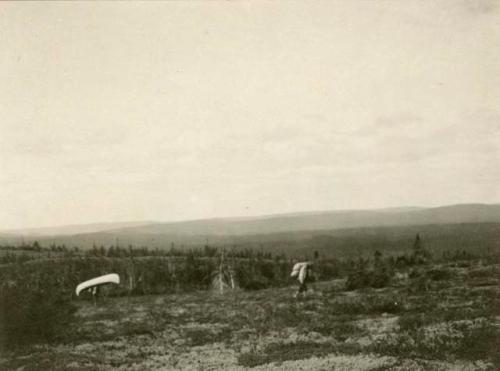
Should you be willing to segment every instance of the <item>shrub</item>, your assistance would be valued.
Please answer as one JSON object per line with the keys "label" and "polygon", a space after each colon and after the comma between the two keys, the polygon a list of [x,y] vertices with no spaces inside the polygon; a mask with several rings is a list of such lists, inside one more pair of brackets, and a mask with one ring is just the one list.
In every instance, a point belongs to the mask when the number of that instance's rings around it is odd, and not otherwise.
{"label": "shrub", "polygon": [[495,267],[496,266],[491,266],[487,267],[481,267],[474,269],[469,270],[467,274],[469,278],[483,278],[496,277],[500,278],[500,269]]}
{"label": "shrub", "polygon": [[348,321],[338,321],[334,322],[330,321],[322,324],[320,326],[312,327],[312,330],[317,332],[323,335],[329,336],[333,336],[336,340],[340,341],[344,341],[350,337],[359,335],[363,333],[363,331],[356,323]]}
{"label": "shrub", "polygon": [[412,316],[400,321],[401,331],[374,342],[370,348],[374,353],[411,358],[416,357],[426,359],[442,359],[455,358],[473,360],[488,360],[498,365],[500,353],[499,333],[497,329],[484,321],[474,324],[442,324],[433,330],[424,327],[428,319],[421,316]]}
{"label": "shrub", "polygon": [[247,290],[259,290],[267,288],[270,286],[268,281],[262,278],[254,278],[256,279],[248,280],[242,287]]}
{"label": "shrub", "polygon": [[266,354],[263,354],[259,352],[251,351],[252,352],[247,352],[243,353],[238,356],[238,364],[245,367],[251,368],[264,364],[268,363],[268,358]]}
{"label": "shrub", "polygon": [[448,280],[452,278],[453,278],[454,274],[452,270],[448,269],[443,269],[435,268],[437,269],[432,269],[428,271],[427,270],[427,275],[431,280],[435,281]]}
{"label": "shrub", "polygon": [[320,343],[308,341],[299,341],[292,343],[270,343],[260,352],[252,351],[247,353],[243,353],[238,356],[238,364],[247,367],[254,367],[274,362],[278,363],[293,360],[307,359],[313,357],[323,357],[329,354],[334,353],[356,354],[360,352],[360,346],[354,343]]}
{"label": "shrub", "polygon": [[392,276],[390,272],[384,266],[373,271],[358,270],[348,275],[346,283],[346,290],[352,290],[369,287],[376,288],[382,288],[388,286],[391,280]]}
{"label": "shrub", "polygon": [[347,300],[337,302],[330,306],[329,310],[331,314],[347,314],[351,315],[368,314],[376,314],[389,313],[394,314],[404,311],[404,305],[394,297],[390,296],[374,295],[366,295],[356,298],[351,298]]}
{"label": "shrub", "polygon": [[191,346],[199,346],[207,344],[211,344],[217,342],[225,341],[230,339],[231,335],[230,329],[226,327],[216,331],[205,328],[200,328],[188,329],[186,332],[185,337],[189,338]]}
{"label": "shrub", "polygon": [[409,291],[412,292],[420,293],[428,291],[430,288],[430,279],[424,270],[420,268],[416,268],[411,271],[409,275],[410,281]]}
{"label": "shrub", "polygon": [[406,331],[410,331],[415,330],[422,327],[429,323],[426,319],[425,315],[419,313],[411,314],[409,314],[411,313],[400,316],[398,319],[398,323],[401,330]]}
{"label": "shrub", "polygon": [[354,290],[360,288],[370,287],[375,288],[382,288],[388,286],[394,274],[393,269],[393,259],[388,258],[386,262],[382,259],[382,255],[378,250],[374,252],[373,264],[373,268],[368,270],[369,260],[360,259],[356,264],[357,265],[356,270],[350,273],[347,278],[346,285],[347,290]]}
{"label": "shrub", "polygon": [[376,288],[381,288],[386,287],[389,283],[391,279],[391,275],[385,267],[383,267],[374,271],[370,284],[371,287]]}
{"label": "shrub", "polygon": [[377,313],[389,313],[394,314],[402,312],[404,308],[403,304],[399,301],[393,298],[382,298],[381,300],[377,301],[373,304],[372,303],[373,307],[372,312]]}
{"label": "shrub", "polygon": [[476,327],[466,328],[463,330],[464,336],[457,350],[457,354],[459,354],[461,358],[473,360],[480,359],[490,359],[497,367],[500,366],[500,333],[498,329],[483,321]]}
{"label": "shrub", "polygon": [[353,290],[370,286],[370,277],[368,273],[366,271],[362,270],[357,270],[357,271],[350,273],[347,278],[346,285],[346,289],[349,290]]}
{"label": "shrub", "polygon": [[41,290],[10,282],[12,284],[0,286],[0,348],[11,348],[37,343],[45,343],[60,339],[72,317],[75,309],[70,302],[70,295],[64,295],[59,289]]}

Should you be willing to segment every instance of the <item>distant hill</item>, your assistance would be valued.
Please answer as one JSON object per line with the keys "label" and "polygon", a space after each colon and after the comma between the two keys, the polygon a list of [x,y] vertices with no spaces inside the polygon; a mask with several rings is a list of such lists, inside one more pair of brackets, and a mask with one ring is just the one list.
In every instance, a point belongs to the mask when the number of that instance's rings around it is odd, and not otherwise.
{"label": "distant hill", "polygon": [[229,236],[320,230],[389,226],[436,224],[479,223],[492,223],[500,222],[500,205],[466,204],[432,208],[403,208],[372,210],[356,210],[313,212],[275,215],[249,218],[230,218],[210,219],[170,223],[155,223],[134,227],[120,229],[107,232],[133,234],[147,234]]}
{"label": "distant hill", "polygon": [[98,223],[75,225],[70,225],[50,227],[19,229],[0,231],[0,234],[32,236],[63,236],[87,233],[91,233],[122,228],[136,227],[151,224],[151,221],[142,221],[138,222],[128,222],[106,223]]}
{"label": "distant hill", "polygon": [[382,241],[388,240],[396,232],[407,240],[413,233],[423,230],[432,231],[433,235],[439,236],[441,232],[447,234],[452,238],[460,233],[460,228],[453,225],[467,224],[467,233],[482,233],[473,225],[480,224],[489,224],[487,229],[491,247],[499,246],[496,232],[497,224],[500,225],[500,205],[472,204],[462,204],[430,208],[411,207],[373,210],[355,210],[312,212],[274,215],[257,217],[208,219],[169,223],[148,222],[110,223],[12,231],[8,234],[0,234],[0,243],[18,243],[22,239],[27,242],[37,239],[44,245],[52,243],[91,248],[92,244],[109,246],[117,243],[121,245],[147,246],[153,248],[169,248],[173,242],[176,246],[197,246],[205,244],[234,245],[250,247],[275,246],[285,249],[289,248],[298,249],[308,241],[315,241],[313,245],[329,246],[333,240],[339,241],[340,236],[352,246],[371,235]]}

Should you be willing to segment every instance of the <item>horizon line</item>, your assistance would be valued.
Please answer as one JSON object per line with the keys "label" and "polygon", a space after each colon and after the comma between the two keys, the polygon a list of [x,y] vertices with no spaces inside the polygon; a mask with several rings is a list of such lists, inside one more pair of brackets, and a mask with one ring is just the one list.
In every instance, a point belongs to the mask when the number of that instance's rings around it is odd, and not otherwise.
{"label": "horizon line", "polygon": [[270,218],[284,216],[289,216],[309,214],[318,214],[336,212],[363,211],[376,211],[400,209],[429,209],[456,206],[475,205],[492,206],[500,204],[496,202],[494,203],[469,202],[465,203],[457,203],[434,206],[399,206],[372,208],[335,209],[327,209],[303,211],[280,212],[268,214],[258,214],[246,216],[224,216],[204,217],[189,219],[184,219],[167,221],[155,220],[136,220],[114,221],[108,221],[76,223],[45,226],[20,227],[4,229],[0,229],[0,233],[9,234],[30,231],[42,230],[58,228],[65,228],[78,227],[93,226],[111,224],[134,224],[138,227],[142,225],[155,224],[171,224],[197,222],[211,220],[245,220],[259,218]]}

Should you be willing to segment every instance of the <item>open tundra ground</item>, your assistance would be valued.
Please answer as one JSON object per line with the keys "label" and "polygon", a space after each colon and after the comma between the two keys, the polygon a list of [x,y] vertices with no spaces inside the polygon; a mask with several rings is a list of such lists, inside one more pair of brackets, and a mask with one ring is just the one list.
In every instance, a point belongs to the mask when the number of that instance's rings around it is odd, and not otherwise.
{"label": "open tundra ground", "polygon": [[49,345],[38,345],[3,353],[0,358],[0,370],[236,370],[252,368],[258,370],[493,370],[500,369],[500,265],[481,262],[437,265],[422,268],[417,275],[398,274],[387,288],[346,291],[344,279],[317,283],[305,299],[292,299],[295,287],[276,288],[250,292],[240,291],[220,295],[209,291],[157,296],[103,298],[95,307],[90,301],[77,301],[78,309],[75,319],[59,342]]}

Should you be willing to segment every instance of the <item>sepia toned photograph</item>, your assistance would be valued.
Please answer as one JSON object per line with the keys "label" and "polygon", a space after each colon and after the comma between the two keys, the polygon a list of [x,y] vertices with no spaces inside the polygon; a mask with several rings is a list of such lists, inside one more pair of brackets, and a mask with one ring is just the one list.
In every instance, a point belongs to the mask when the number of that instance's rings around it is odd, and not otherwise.
{"label": "sepia toned photograph", "polygon": [[271,370],[294,371],[500,371],[500,0],[225,0],[201,1],[0,1],[0,371],[168,371]]}

